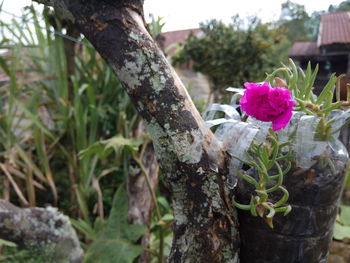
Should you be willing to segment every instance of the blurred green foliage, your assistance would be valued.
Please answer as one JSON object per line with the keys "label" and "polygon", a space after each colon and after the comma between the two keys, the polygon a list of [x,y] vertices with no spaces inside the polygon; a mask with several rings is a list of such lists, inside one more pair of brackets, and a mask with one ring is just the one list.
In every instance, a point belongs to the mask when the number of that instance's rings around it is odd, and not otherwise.
{"label": "blurred green foliage", "polygon": [[127,195],[124,189],[123,185],[121,185],[115,194],[110,215],[106,224],[98,234],[93,242],[89,247],[86,253],[85,262],[89,263],[102,262],[100,263],[111,262],[112,258],[114,262],[123,263],[133,262],[133,261],[144,249],[139,245],[135,245],[131,242],[136,242],[144,234],[147,229],[146,227],[142,225],[128,224],[127,219],[128,210],[127,199]]}
{"label": "blurred green foliage", "polygon": [[330,7],[328,9],[329,12],[345,11],[349,11],[350,9],[350,0],[344,0],[346,1],[342,1],[339,5],[330,5]]}
{"label": "blurred green foliage", "polygon": [[280,18],[278,22],[279,25],[286,28],[286,35],[288,40],[293,43],[294,41],[301,40],[308,40],[313,37],[310,32],[307,23],[310,18],[308,14],[305,9],[304,5],[298,4],[289,0],[281,5],[281,13]]}
{"label": "blurred green foliage", "polygon": [[339,240],[349,239],[350,237],[350,206],[342,205],[340,207],[340,212],[336,220],[335,226],[334,229],[334,233],[333,235],[334,239]]}
{"label": "blurred green foliage", "polygon": [[192,35],[188,38],[182,49],[171,58],[174,65],[181,65],[189,62],[193,62],[193,69],[203,73],[209,77],[212,83],[212,93],[218,96],[222,95],[228,86],[240,86],[245,81],[255,81],[264,77],[266,71],[271,70],[274,65],[278,64],[281,58],[275,54],[275,51],[284,39],[283,33],[283,29],[277,28],[270,24],[264,24],[256,17],[250,18],[246,26],[239,16],[234,16],[232,24],[228,25],[216,20],[212,20],[206,23],[201,24],[201,29],[203,32],[203,36],[199,37]]}

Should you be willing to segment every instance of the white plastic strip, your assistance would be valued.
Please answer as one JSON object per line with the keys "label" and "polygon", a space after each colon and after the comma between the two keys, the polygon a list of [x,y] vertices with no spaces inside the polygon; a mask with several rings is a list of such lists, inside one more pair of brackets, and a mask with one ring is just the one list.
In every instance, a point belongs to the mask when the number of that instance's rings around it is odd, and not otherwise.
{"label": "white plastic strip", "polygon": [[307,115],[301,117],[298,124],[296,136],[295,141],[296,165],[303,169],[307,169],[311,167],[316,161],[315,156],[317,156],[316,152],[321,148],[325,147],[321,141],[314,142],[315,132],[317,127],[320,119],[313,116]]}

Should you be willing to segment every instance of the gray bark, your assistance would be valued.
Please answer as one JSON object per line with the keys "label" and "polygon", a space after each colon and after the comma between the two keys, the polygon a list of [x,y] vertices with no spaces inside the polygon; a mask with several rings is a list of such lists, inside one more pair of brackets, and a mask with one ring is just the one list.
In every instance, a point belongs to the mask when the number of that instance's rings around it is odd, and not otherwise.
{"label": "gray bark", "polygon": [[83,251],[80,246],[79,241],[75,232],[70,223],[69,218],[60,213],[54,208],[50,207],[46,208],[27,208],[21,209],[4,200],[0,200],[0,239],[2,239],[16,243],[20,249],[32,251],[34,255],[39,253],[42,256],[49,262],[70,262],[75,263],[82,262],[83,256]]}

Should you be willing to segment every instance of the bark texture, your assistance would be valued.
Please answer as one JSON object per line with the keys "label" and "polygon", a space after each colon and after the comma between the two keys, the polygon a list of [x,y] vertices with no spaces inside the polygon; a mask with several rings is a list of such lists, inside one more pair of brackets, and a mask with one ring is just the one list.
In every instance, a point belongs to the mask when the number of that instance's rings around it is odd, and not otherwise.
{"label": "bark texture", "polygon": [[99,1],[95,0],[74,0],[69,1],[57,0],[46,1],[40,0],[54,6],[62,12],[64,17],[70,18],[96,49],[109,64],[122,82],[124,88],[131,98],[142,117],[146,120],[165,179],[172,195],[175,221],[174,226],[174,241],[168,262],[238,262],[238,234],[236,229],[237,225],[225,183],[228,174],[226,153],[220,146],[212,133],[207,127],[191,100],[185,88],[172,68],[147,31],[143,17],[142,0]]}
{"label": "bark texture", "polygon": [[74,230],[71,225],[68,217],[64,216],[55,209],[51,207],[47,208],[27,208],[21,209],[4,200],[0,200],[0,239],[8,240],[17,244],[19,248],[33,252],[33,257],[39,253],[49,262],[70,262],[75,263],[82,262],[83,258],[83,251],[80,246],[79,241]]}

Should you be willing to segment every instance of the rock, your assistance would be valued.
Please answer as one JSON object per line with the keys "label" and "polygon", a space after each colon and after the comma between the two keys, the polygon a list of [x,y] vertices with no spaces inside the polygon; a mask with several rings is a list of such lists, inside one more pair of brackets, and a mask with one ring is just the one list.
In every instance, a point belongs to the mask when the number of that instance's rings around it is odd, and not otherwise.
{"label": "rock", "polygon": [[4,200],[0,200],[0,239],[7,240],[16,243],[20,250],[25,250],[32,251],[34,255],[38,254],[44,258],[46,262],[67,262],[78,263],[83,261],[83,251],[81,248],[75,231],[72,227],[68,217],[59,212],[56,208],[51,207],[43,208],[19,208]]}

